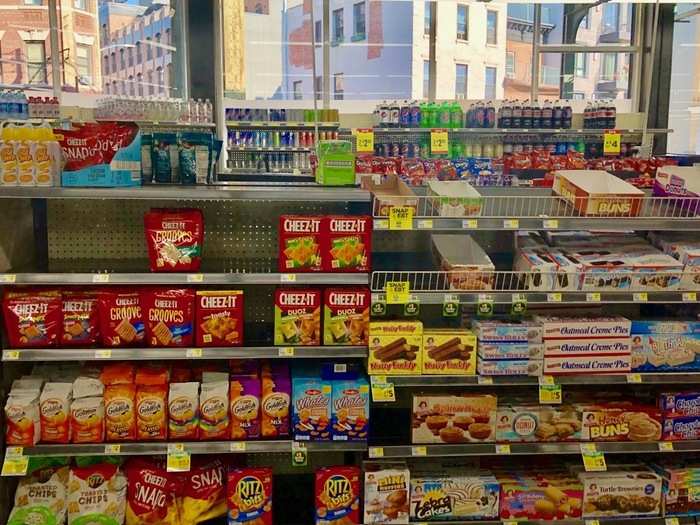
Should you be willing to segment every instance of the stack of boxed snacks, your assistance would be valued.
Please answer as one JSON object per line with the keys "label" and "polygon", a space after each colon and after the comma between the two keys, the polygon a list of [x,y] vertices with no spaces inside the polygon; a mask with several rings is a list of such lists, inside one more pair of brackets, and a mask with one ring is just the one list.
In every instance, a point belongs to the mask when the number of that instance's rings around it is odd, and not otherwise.
{"label": "stack of boxed snacks", "polygon": [[650,465],[663,479],[663,503],[666,516],[681,516],[696,515],[700,513],[700,500],[697,496],[700,492],[700,465],[697,461],[690,459],[680,459]]}
{"label": "stack of boxed snacks", "polygon": [[670,320],[641,320],[632,322],[631,330],[632,352],[632,367],[635,372],[672,372],[695,371],[700,370],[700,322],[696,321]]}
{"label": "stack of boxed snacks", "polygon": [[[650,232],[649,236],[652,243],[660,249],[666,254],[671,256],[678,260],[683,266],[683,275],[681,279],[681,288],[694,290],[700,288],[700,239],[695,232]],[[699,201],[695,200],[697,206]]]}
{"label": "stack of boxed snacks", "polygon": [[427,202],[428,210],[426,210],[428,215],[459,217],[463,217],[476,216],[480,215],[482,207],[482,196],[468,182],[462,181],[446,181],[432,180],[428,182],[427,193]]}
{"label": "stack of boxed snacks", "polygon": [[587,374],[604,374],[629,372],[631,357],[630,321],[622,317],[571,317],[536,316],[535,320],[542,326],[544,343],[544,362],[543,371],[544,375]]}
{"label": "stack of boxed snacks", "polygon": [[432,235],[432,248],[436,263],[440,269],[446,273],[444,282],[437,283],[440,288],[460,290],[493,290],[496,280],[495,273],[495,267],[489,257],[485,252],[470,235]]}
{"label": "stack of boxed snacks", "polygon": [[417,395],[413,395],[412,426],[412,443],[445,443],[494,442],[496,433],[497,397],[492,395]]}
{"label": "stack of boxed snacks", "polygon": [[581,407],[575,404],[547,405],[508,398],[500,400],[497,415],[496,442],[516,442],[581,441],[582,419]]}
{"label": "stack of boxed snacks", "polygon": [[663,418],[663,440],[671,441],[684,440],[695,440],[700,439],[700,392],[682,392],[680,393],[664,393],[660,394],[659,403]]}
{"label": "stack of boxed snacks", "polygon": [[540,375],[542,367],[542,329],[540,323],[532,321],[512,322],[493,320],[476,320],[471,324],[477,338],[478,354],[478,373],[485,376],[498,375]]}

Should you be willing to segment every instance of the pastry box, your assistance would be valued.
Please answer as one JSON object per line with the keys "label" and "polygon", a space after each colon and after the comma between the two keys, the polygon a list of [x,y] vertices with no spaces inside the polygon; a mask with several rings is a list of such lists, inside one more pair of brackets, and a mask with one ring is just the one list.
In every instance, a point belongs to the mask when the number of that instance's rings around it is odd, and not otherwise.
{"label": "pastry box", "polygon": [[476,373],[476,338],[472,332],[446,329],[433,329],[423,331],[422,374],[459,375],[472,375]]}
{"label": "pastry box", "polygon": [[505,404],[498,407],[496,434],[496,441],[500,442],[581,441],[582,416],[580,409],[573,405],[548,406],[536,404]]}
{"label": "pastry box", "polygon": [[412,443],[448,443],[491,442],[495,440],[495,433],[497,398],[491,395],[468,395],[456,396],[434,395],[413,395],[412,429]]}
{"label": "pastry box", "polygon": [[422,357],[423,329],[422,323],[418,321],[387,321],[385,322],[371,322],[369,328],[369,348],[368,373],[379,375],[407,375],[411,374],[420,375],[422,368],[421,361]]}
{"label": "pastry box", "polygon": [[449,181],[431,180],[428,182],[427,195],[427,202],[432,215],[457,217],[474,216],[480,215],[482,204],[482,198],[478,191],[473,188],[467,181]]}
{"label": "pastry box", "polygon": [[441,270],[448,272],[447,278],[450,289],[471,290],[489,290],[493,288],[495,277],[495,268],[490,258],[473,238],[468,235],[462,234],[458,235],[432,235],[432,247],[435,258]]}
{"label": "pastry box", "polygon": [[420,474],[411,478],[410,521],[477,520],[485,520],[498,519],[500,485],[493,475],[466,474],[454,471],[432,474]]}
{"label": "pastry box", "polygon": [[599,170],[559,170],[554,173],[553,192],[568,202],[581,214],[586,216],[627,217],[635,217],[639,215],[644,192],[619,178],[605,171]]}
{"label": "pastry box", "polygon": [[619,470],[612,466],[608,472],[580,472],[579,477],[583,486],[583,518],[606,518],[659,516],[661,511],[662,489],[662,478],[650,470],[640,466],[639,468]]}

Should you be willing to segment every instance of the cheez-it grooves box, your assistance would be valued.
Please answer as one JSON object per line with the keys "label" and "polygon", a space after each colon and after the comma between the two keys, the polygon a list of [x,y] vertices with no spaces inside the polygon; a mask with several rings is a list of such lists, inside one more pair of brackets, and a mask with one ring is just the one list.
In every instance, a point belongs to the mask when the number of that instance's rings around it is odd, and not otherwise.
{"label": "cheez-it grooves box", "polygon": [[323,270],[321,249],[322,239],[322,216],[281,215],[278,232],[279,240],[279,252],[278,263],[280,272],[310,272]]}
{"label": "cheez-it grooves box", "polygon": [[372,216],[346,216],[332,215],[323,218],[322,255],[324,270],[328,272],[371,272],[371,254]]}

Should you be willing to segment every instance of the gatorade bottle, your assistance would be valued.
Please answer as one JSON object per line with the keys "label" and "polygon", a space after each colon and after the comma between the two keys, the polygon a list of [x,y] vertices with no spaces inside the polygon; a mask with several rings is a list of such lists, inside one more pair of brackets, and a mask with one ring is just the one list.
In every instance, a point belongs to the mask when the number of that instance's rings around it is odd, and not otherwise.
{"label": "gatorade bottle", "polygon": [[453,101],[450,108],[450,128],[456,129],[462,127],[463,117],[463,111],[460,105],[457,101]]}

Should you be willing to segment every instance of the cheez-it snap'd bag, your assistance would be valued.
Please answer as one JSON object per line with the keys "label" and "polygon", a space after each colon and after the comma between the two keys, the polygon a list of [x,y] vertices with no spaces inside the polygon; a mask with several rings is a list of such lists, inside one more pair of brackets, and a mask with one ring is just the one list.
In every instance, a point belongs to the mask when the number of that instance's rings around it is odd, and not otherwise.
{"label": "cheez-it snap'd bag", "polygon": [[162,463],[140,458],[132,458],[127,463],[125,469],[127,477],[127,492],[126,525],[181,525],[177,503],[178,487],[181,483],[175,475],[167,472]]}
{"label": "cheez-it snap'd bag", "polygon": [[58,344],[63,328],[62,300],[59,291],[47,290],[45,291],[8,291],[3,298],[3,313],[7,335],[11,347],[20,348],[52,347]]}
{"label": "cheez-it snap'd bag", "polygon": [[145,231],[151,271],[156,272],[191,272],[200,270],[204,232],[203,218],[200,209],[154,209],[145,214]]}
{"label": "cheez-it snap'd bag", "polygon": [[225,491],[226,487],[226,467],[221,459],[204,456],[193,456],[192,461],[192,467],[190,471],[182,474],[183,482],[182,496],[180,500],[180,517],[182,525],[192,525],[225,515],[227,508]]}

